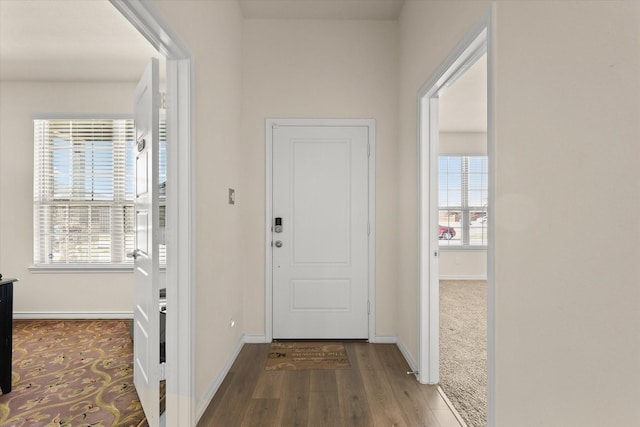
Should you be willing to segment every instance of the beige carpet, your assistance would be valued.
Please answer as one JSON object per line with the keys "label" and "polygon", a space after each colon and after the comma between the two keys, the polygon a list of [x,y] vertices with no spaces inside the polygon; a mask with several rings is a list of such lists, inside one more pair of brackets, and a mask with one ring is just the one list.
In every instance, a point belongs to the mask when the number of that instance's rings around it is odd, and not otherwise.
{"label": "beige carpet", "polygon": [[487,304],[487,281],[440,281],[440,385],[448,397],[469,427],[485,427],[487,423]]}
{"label": "beige carpet", "polygon": [[349,367],[350,363],[343,343],[337,342],[272,342],[265,367],[266,370],[293,370],[316,369],[337,369]]}

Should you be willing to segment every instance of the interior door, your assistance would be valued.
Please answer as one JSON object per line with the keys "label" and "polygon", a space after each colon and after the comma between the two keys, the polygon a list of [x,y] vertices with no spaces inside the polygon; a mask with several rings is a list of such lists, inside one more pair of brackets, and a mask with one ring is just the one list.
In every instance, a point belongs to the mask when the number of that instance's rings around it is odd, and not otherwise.
{"label": "interior door", "polygon": [[158,60],[154,58],[147,67],[134,93],[134,108],[136,148],[136,180],[135,223],[136,230],[134,258],[135,297],[134,320],[134,383],[150,427],[159,426],[159,384],[160,380],[159,339],[160,332],[159,321],[159,212],[158,201],[159,197],[158,160],[159,104],[159,71]]}
{"label": "interior door", "polygon": [[272,130],[273,150],[272,204],[273,226],[272,276],[273,288],[273,339],[368,339],[368,128],[355,126],[274,126]]}

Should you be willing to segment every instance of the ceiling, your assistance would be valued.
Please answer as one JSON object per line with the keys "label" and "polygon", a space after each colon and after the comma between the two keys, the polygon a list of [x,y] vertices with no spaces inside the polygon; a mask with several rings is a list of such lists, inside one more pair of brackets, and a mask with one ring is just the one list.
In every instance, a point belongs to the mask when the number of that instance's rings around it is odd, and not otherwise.
{"label": "ceiling", "polygon": [[[151,56],[164,59],[107,0],[0,0],[0,80],[81,81],[137,81]],[[245,19],[344,19],[367,20],[397,20],[405,0],[238,0]],[[443,93],[440,106],[441,131],[486,131],[486,57],[484,63],[480,62],[473,66]]]}
{"label": "ceiling", "polygon": [[39,0],[22,1],[18,0],[0,0],[0,80],[108,81],[137,81],[151,56],[161,57],[155,50],[107,0],[69,0],[61,1]]}

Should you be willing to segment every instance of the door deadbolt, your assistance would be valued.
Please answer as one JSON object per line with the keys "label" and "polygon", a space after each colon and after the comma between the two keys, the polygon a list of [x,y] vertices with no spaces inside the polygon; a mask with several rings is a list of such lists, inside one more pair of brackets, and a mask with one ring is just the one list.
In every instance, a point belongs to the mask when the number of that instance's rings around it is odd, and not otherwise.
{"label": "door deadbolt", "polygon": [[279,233],[283,232],[282,219],[281,217],[276,217],[275,220],[274,228],[274,232]]}
{"label": "door deadbolt", "polygon": [[275,242],[275,246],[278,248],[282,247],[283,245],[282,241],[279,240]]}

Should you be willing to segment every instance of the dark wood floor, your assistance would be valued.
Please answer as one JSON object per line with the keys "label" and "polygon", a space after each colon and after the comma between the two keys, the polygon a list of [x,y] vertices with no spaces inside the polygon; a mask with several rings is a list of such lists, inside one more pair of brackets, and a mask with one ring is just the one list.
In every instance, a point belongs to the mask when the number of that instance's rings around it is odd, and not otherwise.
{"label": "dark wood floor", "polygon": [[245,345],[213,400],[199,422],[197,427],[236,427],[278,426],[341,427],[400,426],[461,427],[435,386],[419,384],[413,375],[407,375],[408,366],[396,345],[347,342],[345,346],[351,363],[351,368],[331,370],[264,371],[269,344],[249,344]]}

